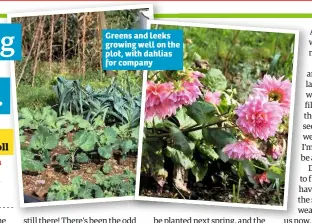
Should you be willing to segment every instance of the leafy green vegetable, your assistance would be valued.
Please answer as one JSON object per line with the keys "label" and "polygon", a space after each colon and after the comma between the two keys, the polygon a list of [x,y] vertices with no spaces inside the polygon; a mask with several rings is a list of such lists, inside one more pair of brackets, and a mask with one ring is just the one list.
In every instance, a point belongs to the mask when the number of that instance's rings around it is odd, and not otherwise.
{"label": "leafy green vegetable", "polygon": [[78,132],[77,132],[74,137],[74,141],[73,141],[76,146],[81,148],[82,150],[86,152],[94,150],[96,142],[97,142],[97,136],[95,132],[82,131],[82,130]]}

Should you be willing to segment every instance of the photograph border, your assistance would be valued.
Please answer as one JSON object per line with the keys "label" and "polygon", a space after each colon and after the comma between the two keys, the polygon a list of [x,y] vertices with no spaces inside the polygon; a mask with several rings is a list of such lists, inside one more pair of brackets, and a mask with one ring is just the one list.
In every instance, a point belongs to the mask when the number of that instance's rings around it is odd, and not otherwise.
{"label": "photograph border", "polygon": [[[134,200],[135,196],[114,197],[110,198],[105,198],[83,199],[77,200],[57,201],[30,203],[24,203],[24,195],[23,186],[22,169],[20,148],[19,129],[17,102],[16,80],[15,73],[15,62],[10,60],[11,89],[12,99],[12,108],[14,132],[14,139],[16,155],[17,163],[18,179],[19,195],[19,199],[20,207],[24,208],[27,207],[39,207],[50,206],[67,205],[78,204],[95,203],[108,202],[125,201]],[[7,13],[7,23],[11,23],[13,18],[47,15],[68,14],[74,13],[93,12],[101,12],[137,9],[141,9],[145,8],[149,9],[149,13],[150,19],[154,19],[154,15],[153,4],[134,4],[130,5],[114,6],[88,8],[64,9],[48,11],[29,12],[21,13]],[[144,86],[143,84],[142,88],[143,90]]]}
{"label": "photograph border", "polygon": [[163,20],[147,20],[147,29],[151,29],[151,25],[169,25],[185,27],[190,27],[222,29],[227,29],[247,31],[272,32],[277,33],[294,34],[295,37],[292,80],[291,97],[291,101],[289,117],[289,128],[288,135],[287,154],[285,178],[285,184],[283,205],[281,206],[250,204],[239,203],[217,202],[213,201],[191,200],[168,198],[148,197],[140,195],[140,179],[141,171],[142,153],[143,145],[145,110],[145,105],[143,105],[146,99],[146,93],[147,75],[148,71],[144,71],[143,76],[145,79],[143,84],[142,101],[141,109],[139,141],[137,164],[136,183],[135,200],[143,201],[160,202],[172,203],[189,204],[206,205],[215,206],[236,207],[260,209],[277,210],[281,210],[286,211],[287,209],[289,189],[289,180],[291,156],[292,139],[293,133],[294,109],[296,85],[298,55],[299,43],[299,30],[287,29],[263,28],[248,26],[220,25],[190,22],[169,21]]}

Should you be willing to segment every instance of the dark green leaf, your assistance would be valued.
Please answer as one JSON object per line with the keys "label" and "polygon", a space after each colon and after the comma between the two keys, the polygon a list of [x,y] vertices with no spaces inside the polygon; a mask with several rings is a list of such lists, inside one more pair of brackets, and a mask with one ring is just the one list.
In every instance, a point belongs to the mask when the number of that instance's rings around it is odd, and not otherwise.
{"label": "dark green leaf", "polygon": [[206,157],[208,157],[213,160],[217,160],[219,157],[219,156],[213,148],[213,146],[212,145],[202,144],[198,146],[198,151],[199,149],[200,153]]}
{"label": "dark green leaf", "polygon": [[208,165],[206,163],[196,162],[194,166],[192,168],[192,172],[196,178],[196,182],[198,182],[202,180],[205,176],[208,170]]}
{"label": "dark green leaf", "polygon": [[205,124],[211,121],[209,120],[212,119],[214,115],[215,111],[215,107],[211,104],[203,101],[198,101],[187,107],[187,111],[186,113],[199,124]]}
{"label": "dark green leaf", "polygon": [[185,156],[190,157],[192,156],[193,152],[193,151],[187,140],[185,136],[178,128],[172,127],[170,129],[170,135],[173,141],[173,147],[178,150],[182,152]]}
{"label": "dark green leaf", "polygon": [[172,148],[168,146],[166,149],[166,156],[170,157],[173,161],[174,163],[182,165],[185,169],[189,169],[193,167],[194,165],[194,163],[182,152],[176,149]]}
{"label": "dark green leaf", "polygon": [[206,143],[211,144],[219,148],[223,148],[228,144],[230,144],[236,142],[236,138],[230,133],[222,129],[216,128],[206,128],[204,129],[203,130],[203,135],[206,142]]}

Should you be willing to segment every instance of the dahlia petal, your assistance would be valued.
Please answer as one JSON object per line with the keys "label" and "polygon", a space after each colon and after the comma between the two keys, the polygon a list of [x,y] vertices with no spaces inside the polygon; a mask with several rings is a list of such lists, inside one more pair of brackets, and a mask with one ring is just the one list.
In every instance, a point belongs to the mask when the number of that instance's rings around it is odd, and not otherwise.
{"label": "dahlia petal", "polygon": [[265,75],[262,80],[257,82],[253,87],[253,95],[258,95],[260,94],[267,97],[269,99],[278,101],[283,110],[283,115],[288,115],[290,110],[291,92],[291,82],[288,80],[284,80],[283,81],[284,77],[281,77],[278,79],[269,75]]}
{"label": "dahlia petal", "polygon": [[223,151],[229,158],[234,159],[258,159],[264,155],[264,153],[258,149],[256,143],[250,140],[246,139],[245,140],[239,141],[232,144],[230,144],[226,145],[223,149]]}
{"label": "dahlia petal", "polygon": [[206,102],[213,104],[218,106],[219,105],[221,101],[220,96],[221,96],[221,92],[218,91],[214,92],[207,91],[204,98]]}
{"label": "dahlia petal", "polygon": [[244,104],[239,106],[234,112],[238,115],[237,124],[244,134],[251,134],[255,138],[259,138],[263,140],[267,140],[270,136],[274,136],[277,130],[279,125],[282,121],[283,114],[283,110],[279,104],[274,101],[269,103],[268,99],[261,96],[251,97]]}

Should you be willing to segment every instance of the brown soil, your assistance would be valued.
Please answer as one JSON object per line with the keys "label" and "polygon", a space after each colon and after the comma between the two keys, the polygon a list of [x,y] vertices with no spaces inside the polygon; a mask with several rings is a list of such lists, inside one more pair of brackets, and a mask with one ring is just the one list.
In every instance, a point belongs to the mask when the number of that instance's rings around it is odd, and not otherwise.
{"label": "brown soil", "polygon": [[[202,183],[196,183],[191,187],[189,188],[191,192],[190,194],[183,193],[183,192],[178,190],[176,187],[166,184],[162,190],[157,186],[155,181],[153,178],[147,177],[141,175],[140,195],[148,197],[156,197],[177,199],[196,200],[222,202],[232,203],[233,201],[232,191],[229,186],[227,188],[215,186],[210,185],[210,186],[205,185]],[[283,204],[283,196],[284,192],[282,189],[280,192],[280,202],[277,194],[275,188],[274,190],[267,188],[248,188],[247,185],[241,189],[240,194],[240,199],[239,203],[251,204],[266,205],[270,205],[279,206]],[[155,182],[155,183],[151,184],[151,182]]]}
{"label": "brown soil", "polygon": [[[137,156],[130,156],[125,159],[120,161],[114,158],[108,159],[110,160],[95,159],[88,163],[79,165],[79,169],[74,169],[71,173],[67,174],[58,169],[54,160],[45,170],[39,174],[23,173],[23,184],[24,194],[38,197],[41,201],[45,200],[49,187],[56,181],[57,181],[63,184],[69,184],[73,178],[77,176],[81,176],[85,180],[95,183],[95,179],[93,176],[97,170],[101,170],[104,163],[109,163],[112,168],[111,172],[106,176],[121,174],[126,170],[129,170],[135,173],[136,164]],[[61,147],[57,147],[57,148],[51,151],[51,158],[58,154],[68,153],[67,150]]]}

